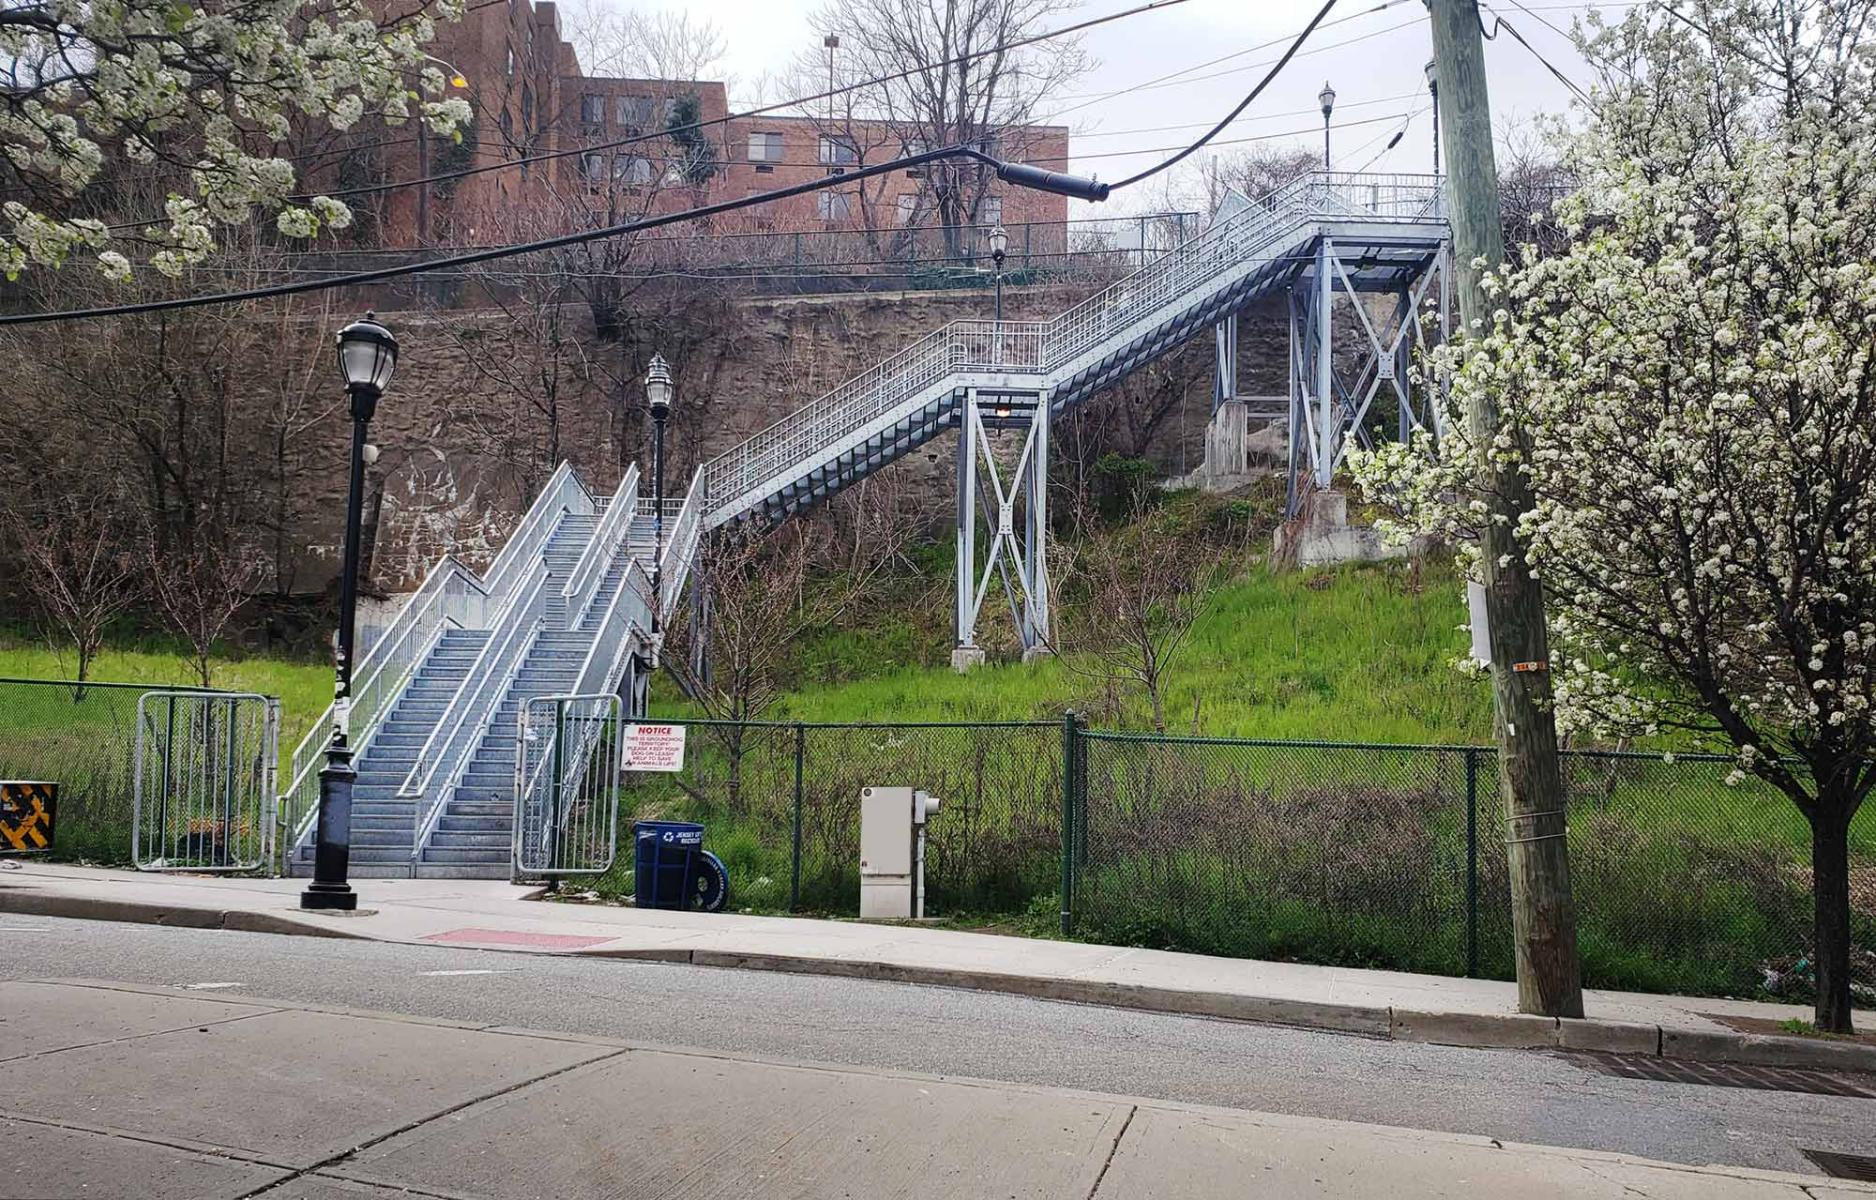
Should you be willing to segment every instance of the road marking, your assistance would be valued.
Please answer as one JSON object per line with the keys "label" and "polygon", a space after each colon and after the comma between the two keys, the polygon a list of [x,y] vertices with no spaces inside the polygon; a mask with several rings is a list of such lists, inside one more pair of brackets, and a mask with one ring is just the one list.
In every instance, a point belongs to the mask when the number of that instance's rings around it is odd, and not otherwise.
{"label": "road marking", "polygon": [[50,927],[22,927],[0,926],[0,933],[19,932],[45,932],[50,930]]}
{"label": "road marking", "polygon": [[504,973],[517,973],[521,968],[508,968],[506,969],[472,969],[438,970],[419,972],[419,976],[432,977],[452,977],[490,975]]}
{"label": "road marking", "polygon": [[195,984],[183,985],[183,990],[217,990],[241,987],[245,984],[238,982],[204,982]]}

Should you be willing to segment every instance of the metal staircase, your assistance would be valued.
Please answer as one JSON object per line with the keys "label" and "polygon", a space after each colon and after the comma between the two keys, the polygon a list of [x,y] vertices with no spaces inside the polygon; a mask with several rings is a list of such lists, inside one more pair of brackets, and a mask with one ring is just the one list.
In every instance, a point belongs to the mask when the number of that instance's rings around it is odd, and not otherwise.
{"label": "metal staircase", "polygon": [[[1046,322],[955,321],[709,462],[703,467],[706,529],[749,517],[776,522],[887,465],[959,423],[967,393],[1047,398],[1050,411],[1059,413],[1264,296],[1292,287],[1299,275],[1322,266],[1327,245],[1353,267],[1356,285],[1398,289],[1448,235],[1438,177],[1317,173],[1219,216],[1210,229],[1054,319]],[[1325,412],[1351,407],[1338,397],[1323,396]]]}
{"label": "metal staircase", "polygon": [[[1396,294],[1408,315],[1425,292],[1429,254],[1443,254],[1447,230],[1438,178],[1318,173],[1255,202],[1237,198],[1205,233],[1047,322],[956,321],[700,467],[682,500],[666,500],[660,565],[654,502],[641,498],[635,469],[609,498],[595,497],[568,465],[559,467],[485,575],[445,558],[387,628],[370,637],[357,665],[350,733],[357,768],[351,865],[356,875],[507,876],[515,862],[547,861],[566,839],[567,805],[607,725],[584,719],[576,746],[530,766],[518,742],[529,700],[545,696],[624,697],[626,713],[637,714],[659,643],[651,621],[652,580],[662,566],[661,616],[670,620],[705,531],[742,519],[777,521],[866,477],[951,428],[982,429],[1021,411],[1033,427],[1203,331],[1266,295],[1291,292],[1291,425],[1293,468],[1307,443],[1308,468],[1325,482],[1336,464],[1342,433],[1355,428],[1380,382],[1379,371],[1339,390],[1330,366],[1329,299],[1337,280],[1350,295],[1366,290]],[[330,710],[297,749],[280,811],[290,825],[288,869],[309,872],[319,769],[332,717]],[[1039,629],[1046,626],[1046,566],[1026,549],[1016,567]],[[966,650],[981,595],[966,588],[969,539],[961,535],[959,645]],[[976,520],[969,486],[960,498],[960,535]],[[1321,302],[1313,315],[1296,301],[1304,283]],[[1037,440],[1034,462],[1046,465],[1046,440]],[[1010,500],[997,484],[1006,529]],[[1377,350],[1384,340],[1362,314]],[[1402,332],[1388,352],[1399,363]]]}
{"label": "metal staircase", "polygon": [[[594,497],[571,467],[562,464],[485,575],[478,575],[446,558],[360,657],[350,731],[356,772],[351,867],[354,876],[508,877],[512,858],[520,712],[535,697],[574,691],[635,695],[656,646],[650,630],[650,567],[657,548],[653,507],[638,496],[638,471],[630,469],[612,497]],[[319,769],[332,716],[330,709],[297,749],[281,811],[292,825],[286,868],[296,874],[310,873]],[[666,513],[666,611],[682,591],[694,541],[701,491],[695,487]]]}

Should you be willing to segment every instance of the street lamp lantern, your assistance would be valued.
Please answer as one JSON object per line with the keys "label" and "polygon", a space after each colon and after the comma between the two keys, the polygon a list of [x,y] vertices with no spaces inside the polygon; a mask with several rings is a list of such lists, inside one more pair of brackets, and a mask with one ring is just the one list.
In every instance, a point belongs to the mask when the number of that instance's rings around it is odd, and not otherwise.
{"label": "street lamp lantern", "polygon": [[388,328],[377,320],[374,313],[367,313],[363,319],[356,321],[339,331],[336,341],[340,370],[348,390],[367,389],[381,396],[387,388],[394,372],[398,353],[398,343]]}
{"label": "street lamp lantern", "polygon": [[663,420],[669,415],[674,388],[669,365],[660,354],[655,354],[650,364],[644,383],[649,408],[654,420]]}
{"label": "street lamp lantern", "polygon": [[1317,97],[1324,120],[1324,171],[1331,170],[1330,131],[1330,121],[1333,111],[1336,93],[1327,81]]}
{"label": "street lamp lantern", "polygon": [[352,429],[341,567],[333,719],[324,765],[318,775],[319,794],[313,879],[300,898],[303,909],[354,911],[358,899],[348,883],[352,798],[357,773],[352,765],[349,717],[355,661],[356,608],[361,554],[363,479],[366,466],[377,460],[377,449],[368,442],[368,425],[394,373],[399,349],[394,335],[371,313],[340,330],[335,341],[340,372],[349,394]]}
{"label": "street lamp lantern", "polygon": [[662,567],[665,546],[664,531],[665,490],[664,481],[664,439],[666,423],[670,413],[674,389],[672,375],[668,364],[661,354],[654,354],[644,384],[649,411],[654,423],[654,541],[655,549],[652,573],[652,592],[651,632],[656,636],[661,630],[663,600],[662,585]]}
{"label": "street lamp lantern", "polygon": [[987,236],[995,270],[995,299],[994,320],[1000,323],[1003,319],[1003,268],[1007,256],[1009,240],[1006,229],[999,223],[992,228]]}

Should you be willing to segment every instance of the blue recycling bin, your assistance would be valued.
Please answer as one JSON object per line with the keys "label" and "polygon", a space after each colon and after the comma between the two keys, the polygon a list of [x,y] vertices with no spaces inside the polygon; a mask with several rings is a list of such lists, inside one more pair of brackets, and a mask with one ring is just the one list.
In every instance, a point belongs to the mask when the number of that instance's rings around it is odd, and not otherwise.
{"label": "blue recycling bin", "polygon": [[728,899],[728,875],[718,857],[702,849],[705,826],[691,822],[645,821],[634,824],[635,850],[635,903],[637,907],[679,910],[694,908],[712,912],[722,910]]}
{"label": "blue recycling bin", "polygon": [[639,908],[683,909],[694,888],[705,828],[702,824],[668,821],[643,821],[635,824],[635,903]]}

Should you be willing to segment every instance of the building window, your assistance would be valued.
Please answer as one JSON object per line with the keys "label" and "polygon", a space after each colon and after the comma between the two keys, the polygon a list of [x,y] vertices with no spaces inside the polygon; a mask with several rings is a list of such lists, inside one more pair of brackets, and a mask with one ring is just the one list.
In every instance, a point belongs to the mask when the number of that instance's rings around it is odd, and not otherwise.
{"label": "building window", "polygon": [[598,181],[603,179],[606,172],[605,155],[595,152],[590,152],[580,155],[581,173],[584,178],[590,181]]}
{"label": "building window", "polygon": [[824,136],[819,139],[819,160],[822,164],[839,166],[852,165],[858,161],[858,149],[850,139]]}
{"label": "building window", "polygon": [[602,125],[605,120],[605,97],[600,94],[583,94],[580,103],[580,120],[584,125]]}
{"label": "building window", "polygon": [[771,133],[751,132],[748,141],[748,160],[755,163],[776,163],[781,161],[783,153],[783,138],[781,133]]}
{"label": "building window", "polygon": [[652,181],[654,170],[651,160],[637,155],[620,155],[613,160],[613,179],[623,186],[646,186]]}
{"label": "building window", "polygon": [[652,98],[639,96],[618,96],[616,106],[617,120],[620,125],[642,129],[651,123],[654,107]]}
{"label": "building window", "polygon": [[980,200],[978,224],[997,225],[1003,222],[1003,201],[1001,196],[985,196]]}
{"label": "building window", "polygon": [[852,195],[848,192],[827,189],[816,193],[818,215],[823,221],[838,222],[850,219]]}
{"label": "building window", "polygon": [[531,133],[534,127],[534,96],[531,86],[524,85],[521,98],[522,126],[524,135]]}
{"label": "building window", "polygon": [[504,72],[507,77],[511,78],[515,75],[516,58],[513,46],[509,44],[505,49],[505,59]]}
{"label": "building window", "polygon": [[896,221],[898,225],[903,226],[912,225],[917,214],[919,197],[917,193],[905,193],[897,196],[896,209]]}

